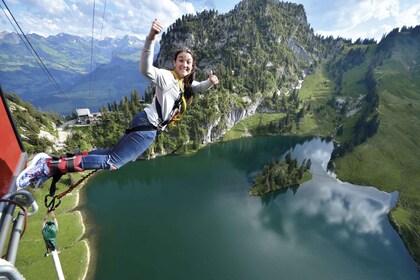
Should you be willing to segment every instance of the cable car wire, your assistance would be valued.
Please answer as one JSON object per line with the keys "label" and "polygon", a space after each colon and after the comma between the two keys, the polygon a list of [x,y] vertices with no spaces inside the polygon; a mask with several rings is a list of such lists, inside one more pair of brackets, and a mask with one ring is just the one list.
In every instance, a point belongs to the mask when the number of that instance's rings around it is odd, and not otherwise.
{"label": "cable car wire", "polygon": [[90,77],[89,86],[89,101],[91,100],[92,92],[92,80],[93,62],[93,54],[94,36],[95,17],[95,15],[96,1],[94,0],[93,3],[92,22],[91,42],[91,54],[90,65],[90,69],[89,74],[90,72],[89,79]]}
{"label": "cable car wire", "polygon": [[[90,91],[93,97],[95,94],[95,87],[97,71],[93,72],[93,68],[96,67],[99,57],[100,52],[100,48],[99,41],[98,42],[98,47],[97,52],[94,59],[92,59],[94,66],[92,67],[91,65],[90,77],[92,86],[91,87],[91,91]],[[104,2],[104,6],[102,14],[102,19],[100,32],[99,39],[101,39],[104,25],[106,8],[107,6],[107,1],[105,0]],[[93,27],[92,29],[92,41],[93,39]],[[92,57],[93,55],[93,51],[91,55]],[[93,82],[92,79],[92,74],[93,76]]]}
{"label": "cable car wire", "polygon": [[[4,0],[1,1],[4,5],[6,9],[12,18],[15,25],[12,22],[7,14],[3,8],[4,7],[1,7],[4,13],[13,27],[17,32],[17,33],[26,46],[30,51],[30,52],[38,62],[41,66],[41,67],[55,87],[59,93],[63,95],[67,101],[75,111],[77,109],[76,108],[61,88],[39,55],[22,29],[11,11]],[[20,32],[17,31],[15,26],[16,25],[17,26]],[[25,40],[22,39],[22,35],[23,37]]]}

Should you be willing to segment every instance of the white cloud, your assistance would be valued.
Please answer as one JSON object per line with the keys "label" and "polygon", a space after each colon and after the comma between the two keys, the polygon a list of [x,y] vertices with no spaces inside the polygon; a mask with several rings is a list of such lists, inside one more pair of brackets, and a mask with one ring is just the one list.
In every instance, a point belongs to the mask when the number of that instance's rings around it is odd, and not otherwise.
{"label": "white cloud", "polygon": [[354,40],[358,38],[373,38],[380,40],[383,34],[389,33],[393,29],[397,27],[408,26],[415,26],[420,24],[420,4],[414,0],[345,0],[327,1],[320,3],[316,3],[311,0],[297,0],[292,2],[302,3],[308,16],[308,21],[314,29],[317,34],[328,36],[350,38]]}
{"label": "white cloud", "polygon": [[[420,23],[420,4],[415,0],[342,0],[314,2],[313,0],[296,0],[291,2],[303,4],[308,17],[309,24],[313,27],[316,33],[327,36],[350,38],[354,40],[358,38],[373,38],[380,40],[383,34],[390,32],[394,27],[415,26]],[[226,9],[232,9],[241,0],[141,0],[132,0],[106,1],[105,21],[101,23],[106,0],[95,0],[95,25],[94,36],[111,37],[122,36],[128,34],[143,38],[148,32],[154,18],[158,18],[166,29],[176,20],[184,14],[192,14],[205,8]],[[57,34],[61,32],[84,36],[91,36],[92,29],[93,2],[84,0],[9,0],[8,5],[25,32],[33,32],[43,35]],[[1,18],[2,30],[15,31],[3,14]],[[102,35],[100,30],[103,25]]]}
{"label": "white cloud", "polygon": [[355,10],[353,21],[354,24],[358,24],[362,22],[367,21],[373,18],[374,19],[382,20],[398,14],[399,6],[399,0],[366,0],[359,3]]}
{"label": "white cloud", "polygon": [[350,27],[359,25],[374,19],[377,20],[383,20],[388,18],[393,17],[398,13],[399,7],[399,0],[363,0],[361,1],[354,1],[344,2],[339,5],[337,4],[335,8],[329,9],[329,20],[332,20],[332,24],[330,21],[329,27],[333,28],[337,27],[341,29],[345,27],[350,28]]}
{"label": "white cloud", "polygon": [[185,13],[189,13],[193,14],[197,11],[196,10],[194,6],[191,2],[182,2],[178,5],[180,5],[180,9],[183,11],[185,11]]}
{"label": "white cloud", "polygon": [[64,14],[68,9],[69,8],[65,2],[66,1],[60,0],[53,1],[45,0],[33,0],[29,1],[31,9],[35,8],[37,10],[41,12],[42,14],[47,15],[55,15],[55,16]]}
{"label": "white cloud", "polygon": [[[104,12],[105,0],[95,2],[95,24],[94,37],[103,36],[114,37],[128,34],[137,36],[143,38],[148,32],[154,18],[158,18],[165,27],[167,27],[184,14],[195,13],[195,8],[191,2],[172,0],[165,0],[161,1],[151,0],[137,1],[139,0],[131,0],[107,1],[106,6],[105,15],[103,19]],[[8,5],[21,26],[25,33],[37,33],[44,36],[53,35],[61,32],[83,36],[90,36],[92,33],[92,26],[93,4],[91,1],[79,0],[57,0],[53,1],[45,0],[10,0]],[[15,31],[3,15],[1,23],[5,22],[6,28],[1,30]],[[101,36],[101,27],[103,27]]]}
{"label": "white cloud", "polygon": [[412,5],[408,5],[402,8],[399,14],[397,15],[395,20],[398,27],[407,26],[415,26],[420,24],[420,4],[414,4]]}

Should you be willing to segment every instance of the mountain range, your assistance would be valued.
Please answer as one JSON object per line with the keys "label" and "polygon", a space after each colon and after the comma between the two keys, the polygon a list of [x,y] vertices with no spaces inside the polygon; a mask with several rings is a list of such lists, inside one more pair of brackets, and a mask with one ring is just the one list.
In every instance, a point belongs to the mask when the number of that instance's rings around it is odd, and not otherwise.
{"label": "mountain range", "polygon": [[[94,111],[98,110],[102,106],[128,95],[132,89],[142,94],[148,84],[147,80],[139,74],[138,63],[141,49],[145,41],[132,36],[126,36],[119,38],[105,38],[100,40],[61,33],[54,36],[45,37],[35,34],[21,35],[16,33],[0,32],[0,62],[2,66],[0,73],[0,84],[6,91],[15,93],[25,101],[32,103],[35,107],[45,111],[50,111],[63,114],[70,114],[77,108],[87,107]],[[35,49],[35,54],[32,50],[31,46]]]}
{"label": "mountain range", "polygon": [[[331,39],[327,41],[316,35],[308,23],[303,5],[270,1],[242,1],[231,12],[220,15],[214,11],[204,11],[195,15],[185,15],[176,21],[162,37],[162,44],[156,44],[157,66],[167,68],[171,67],[172,56],[176,48],[187,46],[196,51],[202,80],[206,76],[210,69],[219,70],[219,74],[226,75],[224,70],[232,69],[235,75],[226,79],[230,88],[234,88],[242,95],[247,95],[258,90],[252,73],[247,73],[245,68],[252,68],[252,72],[257,72],[260,80],[269,78],[271,83],[263,86],[279,88],[279,80],[283,83],[282,88],[287,91],[303,79],[305,70],[318,63],[328,55],[333,55],[343,44],[344,40]],[[46,38],[36,34],[21,35],[16,33],[0,32],[0,62],[2,66],[0,73],[0,84],[8,92],[15,93],[25,101],[31,102],[38,109],[70,115],[77,108],[87,107],[95,111],[111,102],[119,101],[123,96],[129,96],[131,90],[136,90],[142,96],[149,83],[138,72],[139,55],[144,41],[132,36],[126,36],[119,38],[105,38],[100,40],[61,33]],[[197,15],[199,20],[190,20]],[[31,52],[31,45],[37,53]],[[210,28],[202,28],[204,23]],[[160,53],[160,45],[165,47]]]}

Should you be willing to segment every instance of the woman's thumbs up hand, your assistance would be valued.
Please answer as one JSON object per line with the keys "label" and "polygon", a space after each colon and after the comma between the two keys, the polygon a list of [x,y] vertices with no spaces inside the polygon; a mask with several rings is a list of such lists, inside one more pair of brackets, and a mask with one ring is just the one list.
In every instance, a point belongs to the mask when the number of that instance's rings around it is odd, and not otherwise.
{"label": "woman's thumbs up hand", "polygon": [[219,83],[219,81],[216,75],[215,76],[213,70],[211,70],[210,73],[209,79],[212,84],[214,85]]}

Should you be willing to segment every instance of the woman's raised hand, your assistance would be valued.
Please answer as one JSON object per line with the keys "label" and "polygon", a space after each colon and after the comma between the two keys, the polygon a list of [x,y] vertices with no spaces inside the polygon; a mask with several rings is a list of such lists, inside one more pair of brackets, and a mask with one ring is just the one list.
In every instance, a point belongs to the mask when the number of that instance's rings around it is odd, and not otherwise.
{"label": "woman's raised hand", "polygon": [[148,39],[152,41],[155,39],[156,35],[158,35],[163,29],[163,28],[160,22],[156,19],[155,19],[152,24],[151,28],[148,35]]}
{"label": "woman's raised hand", "polygon": [[211,70],[210,73],[209,79],[212,84],[214,85],[219,83],[219,81],[216,75],[215,76],[213,70]]}

